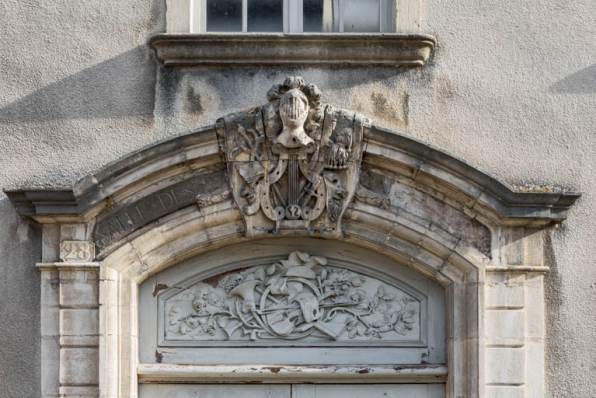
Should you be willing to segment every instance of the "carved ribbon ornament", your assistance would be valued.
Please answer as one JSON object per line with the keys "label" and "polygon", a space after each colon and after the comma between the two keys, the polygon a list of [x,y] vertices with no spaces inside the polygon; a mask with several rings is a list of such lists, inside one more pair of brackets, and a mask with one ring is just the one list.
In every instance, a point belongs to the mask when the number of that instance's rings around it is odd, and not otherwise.
{"label": "carved ribbon ornament", "polygon": [[336,110],[321,101],[321,92],[314,84],[306,85],[301,77],[288,77],[283,84],[273,86],[267,94],[268,104],[243,112],[232,114],[218,120],[216,124],[218,135],[222,140],[226,158],[228,176],[233,197],[242,211],[246,225],[246,236],[252,236],[270,233],[317,233],[334,236],[341,234],[341,218],[353,196],[359,177],[363,148],[364,130],[370,126],[370,121],[361,115],[342,110]]}

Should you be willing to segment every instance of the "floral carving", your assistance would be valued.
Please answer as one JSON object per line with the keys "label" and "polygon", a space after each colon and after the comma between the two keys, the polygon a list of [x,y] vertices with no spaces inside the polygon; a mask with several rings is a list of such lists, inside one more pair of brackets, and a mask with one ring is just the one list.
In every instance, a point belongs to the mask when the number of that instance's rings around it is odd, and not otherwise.
{"label": "floral carving", "polygon": [[293,251],[288,258],[272,264],[255,266],[200,282],[168,299],[166,303],[166,340],[218,340],[222,341],[271,340],[275,339],[293,341],[303,340],[314,341],[323,340],[344,341],[395,340],[418,337],[419,331],[420,302],[406,293],[384,282],[343,268],[328,266],[326,258]]}

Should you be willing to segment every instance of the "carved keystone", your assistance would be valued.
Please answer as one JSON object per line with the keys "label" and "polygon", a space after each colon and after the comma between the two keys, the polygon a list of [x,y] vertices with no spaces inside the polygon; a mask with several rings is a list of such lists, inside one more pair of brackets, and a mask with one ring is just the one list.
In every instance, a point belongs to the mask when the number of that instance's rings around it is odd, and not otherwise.
{"label": "carved keystone", "polygon": [[266,234],[299,234],[304,233],[331,236],[341,235],[341,219],[354,194],[359,178],[363,147],[364,130],[370,126],[370,120],[361,115],[345,110],[336,110],[321,101],[321,92],[314,84],[307,85],[301,77],[288,77],[283,84],[273,86],[267,93],[268,104],[247,111],[226,116],[217,122],[218,135],[223,138],[228,173],[232,194],[244,217],[247,236]]}

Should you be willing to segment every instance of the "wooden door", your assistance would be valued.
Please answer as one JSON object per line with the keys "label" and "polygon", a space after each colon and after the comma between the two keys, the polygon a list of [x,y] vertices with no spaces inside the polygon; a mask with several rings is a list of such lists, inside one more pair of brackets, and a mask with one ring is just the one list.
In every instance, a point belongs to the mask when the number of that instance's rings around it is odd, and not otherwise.
{"label": "wooden door", "polygon": [[332,384],[312,385],[300,384],[290,385],[286,384],[276,385],[215,385],[197,384],[193,385],[177,384],[155,384],[151,385],[141,385],[139,391],[140,398],[267,398],[402,398],[445,398],[445,384],[358,384],[340,385]]}

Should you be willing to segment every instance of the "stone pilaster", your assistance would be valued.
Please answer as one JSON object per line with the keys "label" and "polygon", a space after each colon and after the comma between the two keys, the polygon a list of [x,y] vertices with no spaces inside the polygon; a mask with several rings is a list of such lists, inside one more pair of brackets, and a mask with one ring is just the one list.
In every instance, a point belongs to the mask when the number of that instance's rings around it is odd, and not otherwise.
{"label": "stone pilaster", "polygon": [[498,267],[487,267],[485,307],[486,337],[486,368],[487,379],[486,398],[504,397],[511,398],[544,397],[544,295],[543,291],[544,275],[549,269],[543,265],[543,231],[533,228],[511,227],[500,229],[498,238],[499,250]]}
{"label": "stone pilaster", "polygon": [[70,397],[90,398],[99,396],[99,310],[98,289],[99,263],[44,263],[36,264],[42,273],[41,283],[42,295],[41,314],[42,346],[42,398],[66,398]]}
{"label": "stone pilaster", "polygon": [[99,378],[98,374],[99,364],[99,292],[98,285],[99,263],[56,263],[60,277],[60,375],[60,396],[65,398],[70,397],[97,397],[99,393]]}

